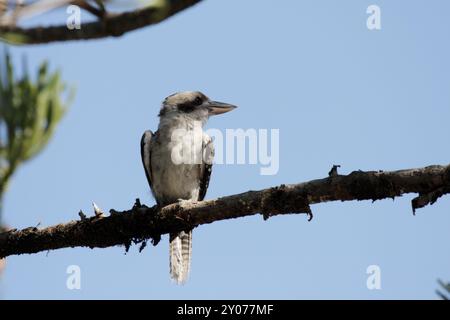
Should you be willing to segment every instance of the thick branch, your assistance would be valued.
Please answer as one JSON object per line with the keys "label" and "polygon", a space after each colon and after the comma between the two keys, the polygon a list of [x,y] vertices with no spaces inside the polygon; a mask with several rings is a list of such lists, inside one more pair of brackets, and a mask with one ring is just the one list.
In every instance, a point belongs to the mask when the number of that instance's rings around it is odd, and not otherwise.
{"label": "thick branch", "polygon": [[348,175],[340,175],[336,173],[327,178],[291,185],[286,185],[258,191],[251,191],[218,199],[199,202],[183,202],[167,206],[161,209],[141,205],[138,200],[132,209],[120,212],[111,209],[111,215],[107,217],[98,214],[94,217],[88,219],[80,212],[81,220],[42,229],[29,228],[18,231],[12,230],[0,234],[0,258],[15,254],[34,253],[41,251],[77,246],[99,248],[125,244],[127,249],[132,242],[145,244],[145,239],[151,239],[155,246],[162,235],[222,220],[253,215],[260,213],[267,217],[280,214],[301,213],[311,214],[310,205],[329,201],[374,200],[397,197],[409,193],[416,193],[420,195],[412,201],[414,210],[436,201],[440,196],[450,193],[450,165],[447,166],[431,166],[423,168],[389,172],[375,171],[368,172],[356,171]]}
{"label": "thick branch", "polygon": [[162,6],[153,6],[133,11],[116,14],[107,14],[100,20],[81,25],[81,29],[69,30],[65,24],[60,26],[38,27],[25,28],[8,25],[0,26],[0,37],[7,41],[16,42],[24,44],[36,44],[62,41],[96,39],[112,36],[116,37],[124,34],[124,33],[158,23],[193,5],[203,0],[171,0]]}

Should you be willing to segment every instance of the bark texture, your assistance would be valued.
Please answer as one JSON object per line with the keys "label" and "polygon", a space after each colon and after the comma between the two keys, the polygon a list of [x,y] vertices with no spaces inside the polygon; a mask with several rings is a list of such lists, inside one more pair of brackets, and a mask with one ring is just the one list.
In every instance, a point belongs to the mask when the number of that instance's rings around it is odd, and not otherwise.
{"label": "bark texture", "polygon": [[80,211],[80,220],[41,229],[32,227],[21,230],[10,230],[0,234],[0,258],[13,255],[71,247],[80,247],[101,248],[124,244],[127,248],[133,243],[140,243],[142,249],[149,238],[155,246],[163,234],[174,233],[217,221],[260,214],[267,218],[275,215],[297,213],[306,213],[312,218],[310,205],[329,201],[378,200],[398,197],[408,193],[419,194],[412,201],[413,213],[417,209],[433,203],[440,197],[450,192],[450,165],[444,166],[435,165],[422,168],[387,172],[379,171],[355,171],[347,175],[339,175],[336,170],[326,178],[297,184],[279,186],[262,190],[248,192],[200,202],[182,202],[161,208],[144,206],[138,199],[130,210],[120,211],[110,210],[110,216],[105,216],[97,210],[95,216],[88,218]]}

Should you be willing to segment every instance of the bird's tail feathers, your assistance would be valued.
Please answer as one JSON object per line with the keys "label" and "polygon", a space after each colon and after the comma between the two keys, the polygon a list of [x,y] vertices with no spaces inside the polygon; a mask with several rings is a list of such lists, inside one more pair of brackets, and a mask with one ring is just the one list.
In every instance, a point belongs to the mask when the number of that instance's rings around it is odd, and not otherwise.
{"label": "bird's tail feathers", "polygon": [[178,284],[184,284],[187,280],[189,276],[190,267],[192,251],[192,230],[186,232],[184,231],[177,233],[170,233],[170,275],[173,280]]}

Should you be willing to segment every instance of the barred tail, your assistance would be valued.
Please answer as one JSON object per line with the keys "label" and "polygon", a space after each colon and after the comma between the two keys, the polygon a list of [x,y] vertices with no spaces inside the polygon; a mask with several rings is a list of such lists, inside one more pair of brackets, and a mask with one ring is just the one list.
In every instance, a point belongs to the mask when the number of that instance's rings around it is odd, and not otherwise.
{"label": "barred tail", "polygon": [[187,280],[189,275],[191,259],[192,251],[192,230],[186,232],[183,231],[177,234],[170,234],[170,275],[173,280],[178,284],[184,284]]}

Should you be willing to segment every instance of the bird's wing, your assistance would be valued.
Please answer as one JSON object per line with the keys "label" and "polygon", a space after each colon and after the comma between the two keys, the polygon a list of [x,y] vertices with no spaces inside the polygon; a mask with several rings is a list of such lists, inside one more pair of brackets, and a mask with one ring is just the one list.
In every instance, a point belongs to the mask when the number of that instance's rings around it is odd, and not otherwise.
{"label": "bird's wing", "polygon": [[202,201],[206,194],[209,184],[214,156],[214,145],[212,139],[208,136],[204,134],[203,141],[203,160],[200,166],[200,184],[199,197],[198,201]]}
{"label": "bird's wing", "polygon": [[151,142],[154,135],[151,130],[146,130],[142,136],[141,141],[141,157],[143,165],[149,185],[152,190],[153,190],[152,181],[152,177],[151,156]]}

